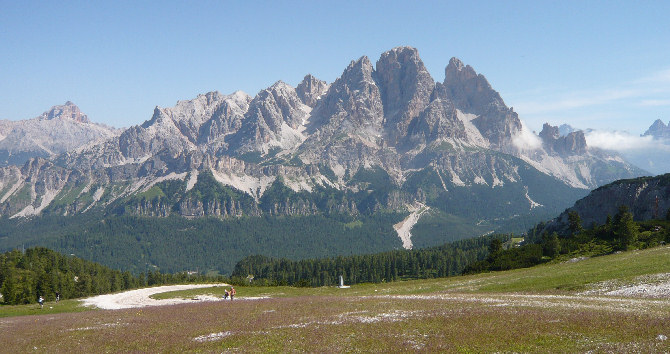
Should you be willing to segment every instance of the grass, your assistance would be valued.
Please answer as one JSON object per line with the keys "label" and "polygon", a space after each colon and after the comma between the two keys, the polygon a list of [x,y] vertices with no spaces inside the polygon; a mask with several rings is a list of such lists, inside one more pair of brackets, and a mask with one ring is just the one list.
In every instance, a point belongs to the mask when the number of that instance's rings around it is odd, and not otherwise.
{"label": "grass", "polygon": [[4,305],[0,306],[0,317],[28,316],[33,315],[46,315],[64,313],[80,312],[93,310],[91,308],[83,307],[78,300],[62,300],[57,303],[55,302],[45,302],[43,309],[37,303],[24,305]]}
{"label": "grass", "polygon": [[[83,352],[396,352],[404,351],[445,352],[670,352],[670,330],[670,300],[630,299],[575,295],[579,290],[601,281],[613,280],[628,282],[641,275],[670,272],[670,246],[593,258],[577,262],[549,264],[527,269],[449,278],[388,283],[355,285],[348,289],[332,287],[309,288],[237,286],[237,300],[194,303],[138,309],[60,313],[41,313],[35,309],[16,310],[11,318],[0,318],[0,340],[4,345],[1,351],[14,352],[38,351],[67,352],[75,348]],[[202,294],[221,295],[225,287],[210,288],[159,294],[154,298],[191,297]],[[63,309],[79,310],[74,303],[63,302]],[[270,297],[253,300],[247,298]]]}

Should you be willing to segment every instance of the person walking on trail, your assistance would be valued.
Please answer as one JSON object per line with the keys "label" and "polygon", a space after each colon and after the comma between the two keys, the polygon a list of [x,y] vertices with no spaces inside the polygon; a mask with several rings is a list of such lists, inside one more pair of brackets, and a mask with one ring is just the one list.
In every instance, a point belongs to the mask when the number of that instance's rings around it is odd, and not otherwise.
{"label": "person walking on trail", "polygon": [[44,302],[44,298],[41,296],[39,296],[38,302],[40,306],[40,308],[43,308]]}
{"label": "person walking on trail", "polygon": [[57,304],[59,302],[60,298],[60,292],[56,292],[56,300],[55,300]]}
{"label": "person walking on trail", "polygon": [[230,300],[232,301],[235,295],[236,295],[236,291],[234,287],[231,287],[230,294]]}
{"label": "person walking on trail", "polygon": [[229,293],[230,292],[226,289],[225,288],[223,299],[225,299],[223,300],[228,299]]}

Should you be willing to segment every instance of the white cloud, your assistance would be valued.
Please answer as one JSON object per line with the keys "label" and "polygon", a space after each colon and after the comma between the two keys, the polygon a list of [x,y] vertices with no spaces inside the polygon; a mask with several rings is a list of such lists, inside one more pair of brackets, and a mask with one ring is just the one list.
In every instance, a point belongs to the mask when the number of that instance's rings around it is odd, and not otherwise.
{"label": "white cloud", "polygon": [[637,136],[626,132],[616,131],[605,131],[594,130],[585,133],[588,146],[595,147],[603,149],[619,151],[623,152],[635,150],[653,150],[670,152],[670,145],[668,145],[662,141],[654,139],[650,136]]}
{"label": "white cloud", "polygon": [[670,83],[670,69],[668,69],[664,70],[658,71],[652,74],[637,81],[639,83],[644,83],[642,84],[651,83]]}
{"label": "white cloud", "polygon": [[670,106],[670,99],[645,99],[640,102],[640,106],[651,107],[653,107]]}
{"label": "white cloud", "polygon": [[522,120],[522,129],[520,133],[513,138],[513,143],[518,149],[523,150],[533,150],[541,148],[542,144],[540,137],[536,135],[528,128],[526,124]]}
{"label": "white cloud", "polygon": [[644,93],[639,90],[631,89],[621,89],[619,90],[608,90],[603,92],[599,91],[583,92],[576,94],[573,93],[559,97],[553,101],[539,101],[519,102],[515,104],[517,111],[526,114],[536,114],[559,111],[564,111],[572,109],[581,108],[611,103],[624,99],[639,97]]}

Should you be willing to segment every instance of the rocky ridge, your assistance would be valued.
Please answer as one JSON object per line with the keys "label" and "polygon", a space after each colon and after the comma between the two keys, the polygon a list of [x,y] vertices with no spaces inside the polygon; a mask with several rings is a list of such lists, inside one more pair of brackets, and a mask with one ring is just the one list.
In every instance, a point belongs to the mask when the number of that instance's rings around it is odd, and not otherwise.
{"label": "rocky ridge", "polygon": [[[351,62],[339,78],[329,85],[308,74],[296,88],[280,81],[252,97],[240,91],[227,96],[214,91],[168,108],[156,107],[151,119],[102,142],[71,149],[49,160],[35,158],[24,165],[0,168],[0,213],[18,218],[47,212],[63,214],[78,213],[97,208],[112,208],[117,211],[156,216],[175,214],[186,216],[293,215],[334,212],[371,213],[383,209],[402,210],[413,202],[429,204],[447,200],[459,205],[455,198],[463,198],[460,190],[477,190],[474,203],[485,203],[491,194],[500,198],[497,217],[507,217],[552,203],[541,187],[531,187],[540,180],[575,192],[623,177],[637,176],[640,172],[618,157],[588,148],[581,132],[558,138],[550,126],[543,135],[528,137],[516,112],[506,105],[484,76],[454,57],[449,61],[443,82],[436,82],[429,74],[414,48],[400,46],[382,54],[374,66],[367,56]],[[507,193],[519,198],[520,207],[505,208],[512,201]],[[71,109],[68,115],[85,122],[87,117]],[[209,197],[206,190],[218,191]]]}
{"label": "rocky ridge", "polygon": [[658,175],[660,176],[620,180],[595,189],[587,196],[579,200],[571,207],[567,209],[547,225],[547,230],[554,230],[567,229],[568,223],[568,213],[573,211],[578,213],[581,219],[583,227],[589,227],[594,223],[601,225],[605,223],[608,217],[614,217],[617,213],[620,206],[626,206],[632,213],[635,220],[640,221],[665,218],[670,211],[670,174]]}

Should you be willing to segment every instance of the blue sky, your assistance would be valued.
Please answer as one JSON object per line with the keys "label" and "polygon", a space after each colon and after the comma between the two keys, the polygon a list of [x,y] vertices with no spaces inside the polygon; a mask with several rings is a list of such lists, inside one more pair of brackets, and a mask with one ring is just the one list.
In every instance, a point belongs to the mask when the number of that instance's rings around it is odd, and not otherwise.
{"label": "blue sky", "polygon": [[154,106],[168,107],[214,89],[225,94],[241,90],[253,95],[280,79],[294,86],[308,73],[332,83],[351,61],[367,54],[374,63],[384,51],[403,44],[415,47],[435,80],[443,81],[445,66],[454,55],[483,74],[532,131],[541,129],[543,121],[556,125],[567,123],[579,128],[624,130],[638,136],[657,119],[670,122],[670,1],[422,1],[418,2],[374,1],[159,1],[57,2],[0,0],[0,119],[25,119],[35,117],[54,105],[72,100],[94,121],[118,127],[139,124],[151,117]]}

